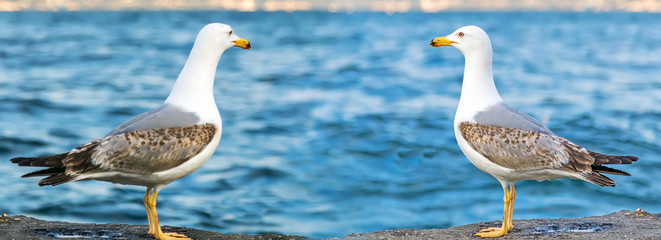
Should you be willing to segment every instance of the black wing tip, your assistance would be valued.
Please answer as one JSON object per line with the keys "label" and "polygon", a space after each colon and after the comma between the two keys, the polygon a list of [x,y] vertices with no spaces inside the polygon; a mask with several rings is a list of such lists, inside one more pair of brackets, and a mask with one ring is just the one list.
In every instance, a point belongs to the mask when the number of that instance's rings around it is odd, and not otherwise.
{"label": "black wing tip", "polygon": [[37,158],[25,157],[18,157],[10,159],[11,162],[15,164],[18,164],[18,166],[30,166],[31,159],[32,160],[36,159]]}
{"label": "black wing tip", "polygon": [[632,164],[633,162],[637,162],[639,159],[638,157],[631,155],[612,155],[604,154],[588,150],[591,157],[595,158],[595,164]]}
{"label": "black wing tip", "polygon": [[638,157],[630,155],[625,155],[621,156],[616,155],[612,156],[616,159],[622,161],[618,164],[633,164],[631,163],[636,162],[640,159]]}
{"label": "black wing tip", "polygon": [[31,177],[44,176],[50,176],[63,173],[65,172],[65,167],[52,167],[54,168],[49,168],[40,170],[25,174],[26,175],[20,176],[23,178]]}
{"label": "black wing tip", "polygon": [[68,153],[64,153],[53,155],[44,156],[36,157],[16,157],[9,160],[13,163],[18,164],[18,166],[23,166],[46,167],[62,167],[62,160],[70,153],[66,152]]}
{"label": "black wing tip", "polygon": [[594,164],[590,167],[592,167],[592,171],[600,173],[612,174],[626,176],[632,176],[629,173],[621,170],[608,167],[601,165],[597,165]]}
{"label": "black wing tip", "polygon": [[49,186],[47,185],[55,186],[66,183],[74,180],[73,179],[73,178],[69,176],[64,173],[58,173],[60,174],[55,174],[41,180],[38,184],[40,186]]}
{"label": "black wing tip", "polygon": [[68,152],[59,154],[39,157],[17,157],[10,159],[11,162],[16,164],[19,166],[44,167],[47,168],[28,173],[21,176],[22,178],[35,177],[44,177],[37,185],[42,186],[50,185],[54,186],[69,182],[74,180],[74,177],[65,174],[66,168],[61,161],[69,154]]}
{"label": "black wing tip", "polygon": [[581,174],[583,176],[583,180],[587,181],[594,184],[604,187],[615,187],[616,185],[615,181],[611,179],[604,175],[597,172],[585,172]]}

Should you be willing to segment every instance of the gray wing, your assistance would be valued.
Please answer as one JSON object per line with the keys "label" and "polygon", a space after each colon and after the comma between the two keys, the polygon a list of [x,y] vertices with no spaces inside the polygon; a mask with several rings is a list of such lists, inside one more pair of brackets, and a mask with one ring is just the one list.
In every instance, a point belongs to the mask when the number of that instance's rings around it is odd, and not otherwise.
{"label": "gray wing", "polygon": [[511,107],[503,103],[499,103],[483,111],[476,114],[474,118],[475,121],[480,124],[492,126],[497,126],[511,128],[517,128],[527,130],[531,130],[550,135],[556,135],[543,124],[527,114]]}
{"label": "gray wing", "polygon": [[572,143],[568,140],[558,136],[546,134],[534,130],[483,125],[476,123],[463,122],[459,124],[459,129],[462,135],[473,149],[494,163],[503,167],[515,170],[561,169],[579,172],[591,171],[591,166],[594,160],[586,149]]}
{"label": "gray wing", "polygon": [[194,125],[200,122],[200,118],[195,113],[183,111],[182,109],[168,104],[165,104],[158,108],[141,114],[136,116],[117,127],[106,135],[105,137],[112,136],[131,131],[153,129],[160,128],[183,127]]}
{"label": "gray wing", "polygon": [[213,138],[216,133],[216,125],[209,124],[184,127],[166,128],[131,131],[95,140],[89,143],[72,150],[62,162],[67,175],[74,176],[89,173],[113,171],[142,174],[147,174],[167,170],[178,166],[195,156],[204,149]]}

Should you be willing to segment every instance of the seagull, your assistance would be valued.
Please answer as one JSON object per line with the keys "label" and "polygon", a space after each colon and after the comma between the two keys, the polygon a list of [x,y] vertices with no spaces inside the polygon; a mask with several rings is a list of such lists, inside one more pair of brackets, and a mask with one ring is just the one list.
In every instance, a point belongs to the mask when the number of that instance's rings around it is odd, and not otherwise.
{"label": "seagull", "polygon": [[202,28],[198,34],[189,56],[168,97],[160,107],[136,116],[122,124],[102,138],[93,140],[68,152],[55,155],[38,157],[18,157],[10,160],[20,166],[46,167],[48,168],[27,174],[21,177],[47,176],[39,181],[39,186],[54,186],[70,182],[85,180],[97,180],[123,184],[146,186],[147,190],[143,198],[149,224],[148,234],[158,239],[191,239],[184,235],[176,233],[163,233],[160,227],[156,210],[156,198],[160,190],[169,183],[186,176],[197,170],[211,157],[219,143],[222,131],[222,121],[213,94],[213,84],[218,63],[223,52],[233,46],[245,49],[251,49],[250,43],[234,34],[230,26],[218,23],[211,23]]}
{"label": "seagull", "polygon": [[456,139],[460,148],[469,161],[479,169],[491,175],[499,181],[504,191],[504,206],[502,226],[483,229],[474,235],[482,237],[496,237],[506,235],[513,227],[512,220],[513,206],[516,194],[513,183],[522,180],[545,180],[559,178],[570,178],[583,180],[601,186],[615,186],[615,182],[601,173],[631,176],[626,172],[604,166],[606,164],[630,164],[639,159],[634,156],[619,156],[603,154],[588,150],[566,139],[555,134],[540,122],[528,115],[505,104],[497,91],[492,74],[492,49],[490,39],[486,32],[477,26],[465,26],[446,36],[435,38],[430,43],[431,47],[452,46],[462,52],[465,58],[465,67],[461,95],[454,121],[454,130]]}

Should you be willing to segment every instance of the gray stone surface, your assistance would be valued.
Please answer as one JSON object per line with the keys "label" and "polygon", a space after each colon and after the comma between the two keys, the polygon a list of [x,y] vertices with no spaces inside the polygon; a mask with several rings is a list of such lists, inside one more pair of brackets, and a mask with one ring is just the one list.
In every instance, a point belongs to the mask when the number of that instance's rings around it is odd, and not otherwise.
{"label": "gray stone surface", "polygon": [[[514,220],[515,229],[507,235],[497,239],[642,239],[661,240],[661,214],[651,214],[644,211],[622,211],[606,215],[567,219],[548,219]],[[71,239],[152,239],[147,233],[147,225],[105,224],[89,224],[47,221],[19,215],[0,218],[0,239],[7,240],[53,239],[55,237],[63,237]],[[357,240],[424,239],[481,239],[472,235],[480,229],[492,226],[500,226],[500,221],[494,221],[453,227],[446,229],[427,229],[423,230],[409,229],[403,229],[380,231],[369,233],[356,233],[345,236],[342,240]],[[163,226],[163,231],[182,233],[194,239],[216,239],[241,240],[246,239],[263,240],[307,239],[306,237],[289,235],[273,234],[246,235],[240,234],[225,234],[182,227]]]}
{"label": "gray stone surface", "polygon": [[[630,211],[621,211],[607,215],[565,219],[547,219],[513,220],[514,228],[509,234],[496,239],[618,239],[642,239],[661,240],[661,214],[652,214],[642,211],[638,212]],[[404,229],[391,230],[360,234],[352,234],[345,236],[342,240],[361,240],[422,239],[482,239],[472,235],[479,230],[488,227],[500,227],[500,221],[493,221],[454,227],[446,229],[430,229],[426,230]]]}
{"label": "gray stone surface", "polygon": [[[5,240],[23,240],[63,238],[70,239],[112,239],[153,240],[153,238],[147,234],[148,226],[144,225],[110,224],[91,224],[73,223],[53,221],[45,221],[30,217],[20,215],[18,216],[10,216],[0,219],[0,239]],[[288,235],[272,234],[249,235],[237,234],[225,234],[189,228],[181,227],[162,226],[163,232],[175,232],[180,233],[197,240],[207,239],[230,240],[288,240],[305,239],[305,237]]]}

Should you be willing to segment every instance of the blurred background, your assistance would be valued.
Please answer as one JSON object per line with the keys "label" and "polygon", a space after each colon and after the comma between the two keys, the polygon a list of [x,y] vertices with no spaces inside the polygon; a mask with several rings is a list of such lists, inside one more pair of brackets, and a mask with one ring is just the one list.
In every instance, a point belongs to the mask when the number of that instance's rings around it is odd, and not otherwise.
{"label": "blurred background", "polygon": [[97,181],[71,183],[55,187],[37,187],[38,178],[23,179],[19,176],[36,169],[20,168],[9,163],[11,157],[57,154],[99,137],[133,116],[159,106],[164,101],[188,55],[197,32],[208,22],[229,23],[238,35],[251,41],[253,50],[229,49],[220,60],[214,91],[225,130],[217,151],[202,169],[165,187],[159,195],[158,207],[161,224],[199,228],[226,233],[278,233],[303,235],[316,238],[341,237],[349,233],[401,228],[444,228],[476,222],[498,220],[502,217],[502,191],[497,181],[470,164],[456,145],[452,126],[463,75],[463,56],[454,48],[430,48],[429,41],[466,25],[477,25],[489,32],[494,48],[494,78],[504,100],[547,124],[556,133],[595,151],[613,154],[633,154],[642,158],[637,164],[617,167],[631,173],[632,177],[612,176],[619,186],[607,189],[578,180],[518,181],[514,219],[582,217],[638,208],[656,213],[661,212],[661,182],[657,179],[661,168],[661,20],[661,1],[551,1],[533,0],[489,1],[472,0],[314,1],[297,0],[139,1],[0,0],[0,63],[0,212],[54,220],[99,223],[147,224],[142,201],[144,187],[117,185]]}
{"label": "blurred background", "polygon": [[539,0],[501,0],[497,1],[483,0],[343,0],[0,0],[0,11],[34,10],[41,11],[69,11],[92,10],[217,10],[244,11],[284,11],[288,12],[299,11],[318,11],[341,12],[370,11],[393,13],[414,11],[421,12],[434,12],[463,10],[474,11],[603,11],[661,12],[661,0],[557,0],[553,1]]}

